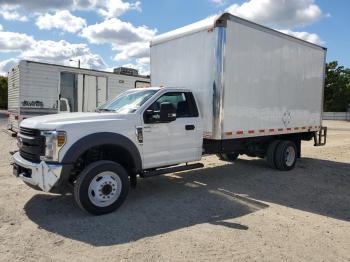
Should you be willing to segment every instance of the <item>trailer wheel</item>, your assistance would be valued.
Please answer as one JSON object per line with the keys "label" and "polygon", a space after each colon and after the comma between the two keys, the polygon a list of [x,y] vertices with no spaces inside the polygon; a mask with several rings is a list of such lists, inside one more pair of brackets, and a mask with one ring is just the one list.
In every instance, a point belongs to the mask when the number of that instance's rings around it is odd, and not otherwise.
{"label": "trailer wheel", "polygon": [[275,160],[276,168],[283,171],[287,171],[293,169],[296,163],[297,155],[297,149],[295,143],[291,141],[281,141],[283,142],[279,143],[276,149],[275,154]]}
{"label": "trailer wheel", "polygon": [[238,158],[239,154],[240,153],[233,152],[229,152],[231,153],[220,153],[216,155],[218,156],[220,160],[225,161],[232,162],[236,160]]}
{"label": "trailer wheel", "polygon": [[119,208],[126,199],[129,189],[128,175],[125,169],[120,164],[110,161],[101,160],[93,163],[87,166],[80,174],[74,186],[74,194],[76,202],[81,209],[93,215],[100,215],[112,212]]}
{"label": "trailer wheel", "polygon": [[267,157],[267,161],[270,167],[272,168],[276,168],[275,157],[275,155],[276,149],[278,145],[281,141],[282,140],[273,140],[268,146],[266,157]]}

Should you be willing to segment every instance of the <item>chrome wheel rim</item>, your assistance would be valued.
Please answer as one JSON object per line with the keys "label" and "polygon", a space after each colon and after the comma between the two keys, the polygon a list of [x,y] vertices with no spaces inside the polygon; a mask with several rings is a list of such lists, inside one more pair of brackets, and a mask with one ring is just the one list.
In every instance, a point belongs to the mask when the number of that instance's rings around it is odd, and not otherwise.
{"label": "chrome wheel rim", "polygon": [[91,202],[96,206],[101,207],[105,207],[110,205],[114,203],[119,197],[121,193],[122,185],[121,178],[115,173],[110,171],[106,171],[96,175],[91,181],[89,187],[88,195]]}
{"label": "chrome wheel rim", "polygon": [[288,146],[285,152],[285,164],[289,167],[291,167],[294,163],[296,154],[295,150],[293,146],[289,146],[289,148]]}

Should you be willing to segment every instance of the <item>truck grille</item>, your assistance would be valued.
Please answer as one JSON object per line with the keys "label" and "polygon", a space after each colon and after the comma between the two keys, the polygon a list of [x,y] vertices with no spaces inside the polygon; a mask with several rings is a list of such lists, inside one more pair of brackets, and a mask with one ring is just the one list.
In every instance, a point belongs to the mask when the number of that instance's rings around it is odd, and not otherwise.
{"label": "truck grille", "polygon": [[24,134],[23,135],[32,137],[39,136],[40,134],[40,130],[27,128],[21,127],[20,128],[20,134]]}
{"label": "truck grille", "polygon": [[21,156],[25,159],[36,163],[40,162],[40,156],[46,155],[45,154],[45,137],[40,135],[40,130],[20,127],[20,132],[18,136],[19,143],[19,151]]}

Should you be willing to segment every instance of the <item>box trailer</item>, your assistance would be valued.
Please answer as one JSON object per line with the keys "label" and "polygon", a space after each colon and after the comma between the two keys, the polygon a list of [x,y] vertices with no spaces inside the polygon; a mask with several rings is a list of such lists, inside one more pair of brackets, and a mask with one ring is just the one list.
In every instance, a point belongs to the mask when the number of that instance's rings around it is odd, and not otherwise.
{"label": "box trailer", "polygon": [[8,72],[8,129],[18,132],[18,123],[23,119],[35,116],[64,112],[91,112],[104,103],[109,99],[114,97],[126,90],[133,88],[144,87],[150,86],[150,77],[139,75],[137,70],[128,68],[119,68],[115,69],[114,73],[73,67],[22,60]]}
{"label": "box trailer", "polygon": [[153,87],[128,90],[102,106],[95,113],[80,113],[49,115],[27,119],[20,123],[19,151],[13,155],[14,174],[31,186],[46,192],[66,192],[68,188],[74,187],[75,200],[80,208],[92,214],[101,215],[117,209],[125,200],[130,186],[135,187],[138,179],[204,167],[200,161],[203,155],[216,154],[224,161],[234,161],[242,154],[254,157],[265,158],[270,166],[281,171],[292,170],[301,154],[301,141],[314,139],[315,146],[325,145],[326,129],[321,123],[325,57],[325,48],[289,36],[228,14],[223,14],[157,37],[151,42],[151,70]]}
{"label": "box trailer", "polygon": [[161,86],[184,87],[192,89],[198,99],[200,109],[204,117],[204,137],[210,139],[229,139],[294,133],[319,130],[322,124],[323,96],[325,69],[326,48],[299,39],[226,13],[217,17],[211,17],[199,22],[156,37],[151,43],[151,58],[152,86]]}

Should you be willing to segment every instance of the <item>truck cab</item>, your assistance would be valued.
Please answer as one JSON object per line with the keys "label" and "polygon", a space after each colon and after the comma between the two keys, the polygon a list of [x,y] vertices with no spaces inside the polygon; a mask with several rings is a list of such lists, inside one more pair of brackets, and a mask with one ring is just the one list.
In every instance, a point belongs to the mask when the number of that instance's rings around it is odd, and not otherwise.
{"label": "truck cab", "polygon": [[202,155],[203,133],[201,117],[195,98],[190,90],[175,88],[162,88],[156,87],[130,90],[101,106],[93,113],[71,113],[34,117],[21,122],[18,137],[19,151],[13,155],[14,163],[14,173],[27,184],[45,192],[64,192],[73,186],[76,201],[82,209],[94,214],[101,214],[109,212],[117,208],[124,200],[129,189],[129,185],[136,185],[136,175],[145,176],[149,175],[158,168],[200,160]]}

